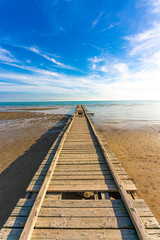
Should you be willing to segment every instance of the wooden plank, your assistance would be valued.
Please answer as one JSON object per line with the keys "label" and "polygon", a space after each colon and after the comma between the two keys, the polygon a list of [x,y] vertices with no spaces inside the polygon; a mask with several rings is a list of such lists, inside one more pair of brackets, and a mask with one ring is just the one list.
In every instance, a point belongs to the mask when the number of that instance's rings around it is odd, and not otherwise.
{"label": "wooden plank", "polygon": [[[51,216],[57,217],[55,216],[62,217],[67,217],[72,216],[76,217],[80,216],[83,217],[87,216],[86,217],[92,216],[93,217],[102,216],[100,217],[107,216],[117,216],[115,217],[124,216],[128,216],[128,214],[124,206],[119,208],[113,208],[113,206],[109,207],[104,210],[104,207],[101,208],[101,207],[92,208],[88,207],[86,211],[86,207],[82,207],[81,205],[80,209],[78,205],[78,207],[67,208],[63,207],[60,208],[54,207],[49,206],[51,207],[41,207],[41,209],[39,215],[40,216],[47,217],[45,216],[53,217]],[[31,208],[32,207],[15,207],[10,216],[15,217],[15,216],[24,217],[29,215]],[[145,206],[145,208],[141,208],[137,209],[137,211],[140,217],[154,217],[149,208],[147,206],[147,210]],[[54,200],[55,199],[55,195],[52,195],[52,199]]]}
{"label": "wooden plank", "polygon": [[80,165],[69,165],[71,166],[65,165],[58,165],[56,168],[56,172],[57,170],[62,171],[81,171],[85,170],[85,171],[89,170],[87,171],[92,170],[108,170],[108,168],[106,164],[97,165],[95,164],[82,165],[78,164]]}
{"label": "wooden plank", "polygon": [[[82,175],[76,175],[78,174],[72,175],[55,175],[55,173],[52,177],[52,179],[62,179],[60,180],[67,179],[78,179],[76,180],[81,179],[90,179],[88,180],[97,179],[97,180],[100,179],[98,180],[102,179],[100,180],[105,179],[112,179],[112,177],[110,173],[108,171],[108,174],[98,174]],[[44,180],[44,176],[39,175],[35,175],[32,179],[34,181],[38,180],[42,180],[42,181]]]}
{"label": "wooden plank", "polygon": [[[54,174],[51,180],[51,184],[60,184],[58,183],[62,184],[61,181],[66,181],[70,184],[71,183],[67,181],[73,181],[71,184],[74,184],[74,179],[75,180],[75,184],[78,184],[77,180],[78,181],[83,181],[83,183],[85,183],[84,181],[90,181],[90,184],[94,182],[91,181],[97,181],[102,180],[106,181],[107,180],[111,180],[112,178],[112,176],[110,175],[98,175],[84,176],[86,175],[80,176],[54,176]],[[45,178],[41,178],[37,176],[32,179],[31,184],[34,184],[39,185],[43,183],[44,179]],[[54,182],[55,181],[57,182]]]}
{"label": "wooden plank", "polygon": [[66,208],[50,208],[42,207],[39,214],[39,217],[111,217],[122,217],[120,216],[127,217],[128,215],[128,214],[125,208],[114,208],[116,209],[110,208],[106,208],[104,212],[104,208]]}
{"label": "wooden plank", "polygon": [[105,158],[101,157],[96,156],[91,158],[90,157],[88,158],[84,158],[78,157],[80,158],[76,157],[78,158],[71,157],[67,158],[63,157],[59,157],[59,161],[65,161],[63,162],[67,161],[65,162],[70,161],[78,162],[81,161],[86,161],[84,162],[89,161],[103,161],[104,159]]}
{"label": "wooden plank", "polygon": [[75,161],[70,161],[72,160],[68,161],[58,161],[57,165],[59,166],[60,164],[60,166],[65,165],[84,165],[97,164],[97,165],[101,164],[105,164],[105,161],[103,160],[89,160],[83,161],[85,160],[81,161],[83,160]]}
{"label": "wooden plank", "polygon": [[12,228],[10,227],[19,228],[23,228],[27,220],[27,217],[9,217],[5,224],[4,224],[3,228]]}
{"label": "wooden plank", "polygon": [[71,171],[56,171],[54,172],[54,176],[76,176],[74,175],[79,176],[85,176],[98,175],[102,175],[102,176],[106,174],[110,174],[110,171],[108,170],[102,170],[104,171],[98,170],[86,171],[84,170],[83,172]]}
{"label": "wooden plank", "polygon": [[80,175],[76,176],[78,175],[65,176],[61,175],[61,176],[56,175],[58,176],[54,175],[52,176],[52,180],[59,180],[57,179],[66,180],[64,179],[71,180],[69,179],[76,180],[81,179],[81,180],[85,179],[85,180],[89,179],[87,180],[111,180],[112,178],[113,177],[109,174],[102,175],[104,174],[100,175],[86,175],[88,176],[84,175]]}
{"label": "wooden plank", "polygon": [[62,154],[61,153],[60,158],[66,159],[70,158],[68,159],[91,159],[89,158],[95,159],[100,158],[104,159],[102,155],[100,154],[97,155],[95,152],[94,154],[88,153],[89,154],[85,153],[82,152],[77,154],[76,153],[72,154],[68,153],[69,154],[65,153]]}
{"label": "wooden plank", "polygon": [[[98,185],[96,184],[101,185],[105,185],[105,184],[109,185],[113,185],[114,183],[115,182],[111,179],[107,180],[98,180],[94,179],[96,180],[84,179],[63,179],[65,180],[59,179],[51,179],[50,184],[51,185],[84,185],[82,184],[89,185]],[[31,184],[35,184],[37,185],[42,184],[43,181],[39,180],[39,181],[37,180],[35,181],[31,181]]]}
{"label": "wooden plank", "polygon": [[32,207],[18,207],[16,206],[13,210],[10,216],[15,217],[13,216],[25,217],[29,216],[29,214],[31,210]]}
{"label": "wooden plank", "polygon": [[68,228],[66,229],[72,228],[70,229],[76,228],[83,229],[87,228],[98,229],[103,228],[101,229],[111,228],[109,229],[116,228],[133,228],[133,225],[129,217],[99,217],[95,218],[91,217],[51,217],[53,218],[47,217],[38,217],[35,226],[37,228],[56,228],[63,229]]}
{"label": "wooden plank", "polygon": [[[93,191],[98,191],[102,192],[107,191],[112,192],[116,192],[118,191],[116,186],[115,185],[115,184],[108,185],[108,184],[101,185],[95,184],[96,185],[90,184],[84,186],[83,184],[65,185],[58,185],[50,184],[47,190],[47,192],[68,192],[76,192]],[[27,189],[27,192],[38,192],[40,190],[41,186],[42,185],[30,184]],[[136,190],[134,186],[135,185],[129,184],[124,186],[127,191],[134,191]]]}
{"label": "wooden plank", "polygon": [[26,207],[32,207],[34,203],[33,201],[29,199],[21,198],[18,202],[16,206],[19,207],[25,206]]}
{"label": "wooden plank", "polygon": [[91,145],[82,145],[84,146],[81,145],[77,146],[79,145],[72,146],[74,145],[70,146],[66,146],[66,145],[65,143],[62,151],[80,151],[78,150],[87,151],[85,150],[90,151],[88,150],[92,151],[96,151],[98,146],[95,147],[93,143],[92,147]]}
{"label": "wooden plank", "polygon": [[137,240],[139,239],[134,229],[120,229],[122,230],[114,229],[106,229],[98,230],[100,229],[95,230],[91,229],[84,229],[82,230],[78,229],[74,230],[70,229],[59,229],[61,230],[55,229],[34,229],[32,237],[32,239],[49,239],[68,240],[76,240],[91,240],[95,239],[120,240]]}
{"label": "wooden plank", "polygon": [[[76,192],[93,191],[108,191],[117,192],[117,188],[116,188],[115,184],[111,185],[93,185],[85,185],[87,186],[81,185],[66,185],[68,186],[62,185],[54,185],[50,184],[47,190],[47,192]],[[42,185],[31,185],[31,183],[27,189],[28,192],[38,192],[40,190],[41,186]]]}
{"label": "wooden plank", "polygon": [[[73,153],[76,154],[78,153],[76,152],[81,152],[83,154],[90,155],[94,155],[98,154],[98,155],[102,156],[101,151],[97,150],[98,146],[95,147],[97,148],[93,147],[92,148],[88,146],[88,148],[86,145],[86,149],[81,145],[80,144],[78,148],[76,144],[76,147],[70,148],[69,147],[67,151],[67,149],[62,151],[62,154],[67,155],[71,155],[71,158]],[[87,153],[84,152],[88,151],[87,152]],[[66,152],[63,152],[64,151]]]}
{"label": "wooden plank", "polygon": [[[82,184],[88,185],[92,184],[93,185],[113,185],[115,184],[113,180],[114,179],[100,180],[96,180],[98,179],[94,180],[80,179],[73,179],[75,180],[69,179],[62,180],[58,179],[51,179],[50,184],[57,185],[84,185]],[[124,182],[128,185],[130,185],[130,182]]]}
{"label": "wooden plank", "polygon": [[[79,218],[73,217],[74,218],[68,217],[70,218],[64,217],[54,217],[56,218],[39,217],[37,220],[36,227],[39,228],[130,228],[132,227],[132,223],[130,222],[130,218],[124,217],[97,217],[93,218],[87,217],[77,217]],[[9,217],[9,218],[6,223],[5,222],[4,228],[12,227],[17,228],[24,227],[24,225],[27,219],[26,217]],[[141,217],[145,227],[150,229],[151,228],[157,228],[159,227],[154,217]]]}
{"label": "wooden plank", "polygon": [[112,208],[110,207],[117,208],[124,208],[124,204],[123,204],[122,200],[119,199],[115,200],[101,200],[97,201],[93,200],[84,200],[86,201],[80,200],[63,200],[59,201],[55,200],[52,199],[52,195],[48,194],[47,194],[43,202],[42,207],[46,207],[61,208],[96,208]]}

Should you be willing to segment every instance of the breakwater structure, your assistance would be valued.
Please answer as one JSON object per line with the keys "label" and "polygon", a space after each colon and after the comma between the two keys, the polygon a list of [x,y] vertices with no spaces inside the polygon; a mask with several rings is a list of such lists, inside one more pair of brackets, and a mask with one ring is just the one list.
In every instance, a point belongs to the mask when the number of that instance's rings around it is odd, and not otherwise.
{"label": "breakwater structure", "polygon": [[116,240],[123,239],[127,240],[144,239],[160,239],[160,227],[157,221],[143,199],[138,199],[136,193],[136,187],[123,168],[120,163],[103,138],[101,134],[95,127],[84,106],[78,105],[73,116],[68,121],[65,127],[51,148],[32,179],[26,191],[26,196],[19,201],[6,222],[0,232],[0,239],[6,239],[13,240],[18,239],[22,240],[37,239],[52,239],[69,240],[105,239]]}

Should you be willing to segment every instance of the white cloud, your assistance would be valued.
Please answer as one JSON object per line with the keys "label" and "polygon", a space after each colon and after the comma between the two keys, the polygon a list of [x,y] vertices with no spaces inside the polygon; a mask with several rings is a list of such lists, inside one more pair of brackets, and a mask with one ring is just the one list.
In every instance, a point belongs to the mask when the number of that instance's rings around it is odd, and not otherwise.
{"label": "white cloud", "polygon": [[132,36],[126,36],[125,38],[129,43],[131,47],[130,54],[131,55],[133,55],[145,53],[148,55],[148,54],[152,54],[159,49],[160,49],[160,22],[159,24],[155,24],[152,28],[141,33],[136,34]]}
{"label": "white cloud", "polygon": [[[77,69],[71,66],[65,64],[61,62],[56,60],[55,58],[49,56],[52,55],[41,50],[36,47],[29,47],[18,44],[16,44],[10,43],[10,45],[15,47],[20,48],[33,52],[38,55],[42,57],[55,64],[55,66],[61,68],[66,69],[77,70]],[[10,52],[6,50],[8,53],[9,54],[10,54],[10,61],[7,62],[16,62],[16,60]],[[12,59],[14,60],[11,61],[11,59]],[[1,55],[1,50],[0,53]],[[1,58],[0,60],[2,60]]]}
{"label": "white cloud", "polygon": [[139,7],[146,7],[151,11],[149,12],[156,13],[160,13],[160,0],[137,0],[137,2],[136,6]]}
{"label": "white cloud", "polygon": [[108,27],[108,29],[111,29],[118,25],[120,25],[120,23],[111,23]]}
{"label": "white cloud", "polygon": [[49,57],[46,53],[44,53],[37,48],[35,47],[24,47],[24,48],[37,54],[46,59],[50,61],[59,67],[66,69],[70,69],[75,70],[75,68],[68,65],[65,65],[65,64],[58,61],[54,58],[53,57]]}
{"label": "white cloud", "polygon": [[100,13],[97,18],[93,21],[92,25],[92,29],[96,27],[96,26],[100,20],[101,16],[103,15],[104,11],[100,12]]}
{"label": "white cloud", "polygon": [[59,76],[59,74],[55,72],[46,70],[44,69],[34,67],[30,66],[20,65],[13,63],[9,63],[5,62],[4,64],[8,65],[22,69],[30,71],[34,73],[36,73],[46,75],[55,76]]}
{"label": "white cloud", "polygon": [[16,58],[11,54],[11,52],[5,49],[0,47],[0,60],[6,62],[17,62]]}

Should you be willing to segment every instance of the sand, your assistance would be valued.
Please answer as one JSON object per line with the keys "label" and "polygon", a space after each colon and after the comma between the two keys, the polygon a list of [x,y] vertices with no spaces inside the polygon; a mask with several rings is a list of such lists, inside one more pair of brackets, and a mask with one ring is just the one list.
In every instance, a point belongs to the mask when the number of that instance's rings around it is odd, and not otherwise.
{"label": "sand", "polygon": [[11,212],[15,206],[20,197],[24,197],[26,189],[39,166],[42,161],[46,155],[49,149],[59,134],[65,123],[68,117],[64,117],[60,114],[48,114],[28,112],[1,112],[0,115],[0,180],[0,229],[8,218]]}
{"label": "sand", "polygon": [[160,224],[160,125],[141,124],[137,127],[134,123],[132,128],[130,123],[129,127],[123,127],[116,125],[108,124],[100,128],[104,137],[111,149],[116,155],[129,176],[131,177],[136,186],[138,190],[138,198],[144,199]]}

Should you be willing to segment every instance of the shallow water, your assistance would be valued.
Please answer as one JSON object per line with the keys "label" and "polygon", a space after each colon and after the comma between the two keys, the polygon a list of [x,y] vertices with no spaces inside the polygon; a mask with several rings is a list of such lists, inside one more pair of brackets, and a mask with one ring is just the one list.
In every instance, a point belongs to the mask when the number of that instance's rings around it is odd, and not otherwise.
{"label": "shallow water", "polygon": [[153,124],[160,123],[160,103],[151,102],[149,103],[137,103],[127,104],[129,103],[124,104],[104,105],[94,106],[94,105],[86,107],[88,111],[88,112],[92,112],[96,114],[94,116],[93,118],[94,122],[99,125],[100,123],[101,125],[108,124],[122,124],[120,125],[129,124],[127,125],[140,124],[138,125],[151,123]]}
{"label": "shallow water", "polygon": [[133,126],[135,124],[140,124],[138,125],[151,123],[153,124],[160,123],[160,101],[81,101],[83,102],[73,101],[67,102],[61,101],[63,102],[32,102],[4,103],[0,103],[0,111],[15,111],[15,109],[21,111],[20,108],[44,107],[48,108],[51,107],[58,107],[58,109],[54,109],[40,110],[38,112],[58,114],[73,114],[75,109],[78,104],[83,104],[88,111],[95,114],[93,118],[94,122],[99,125],[104,125],[104,126],[108,124],[123,125]]}

